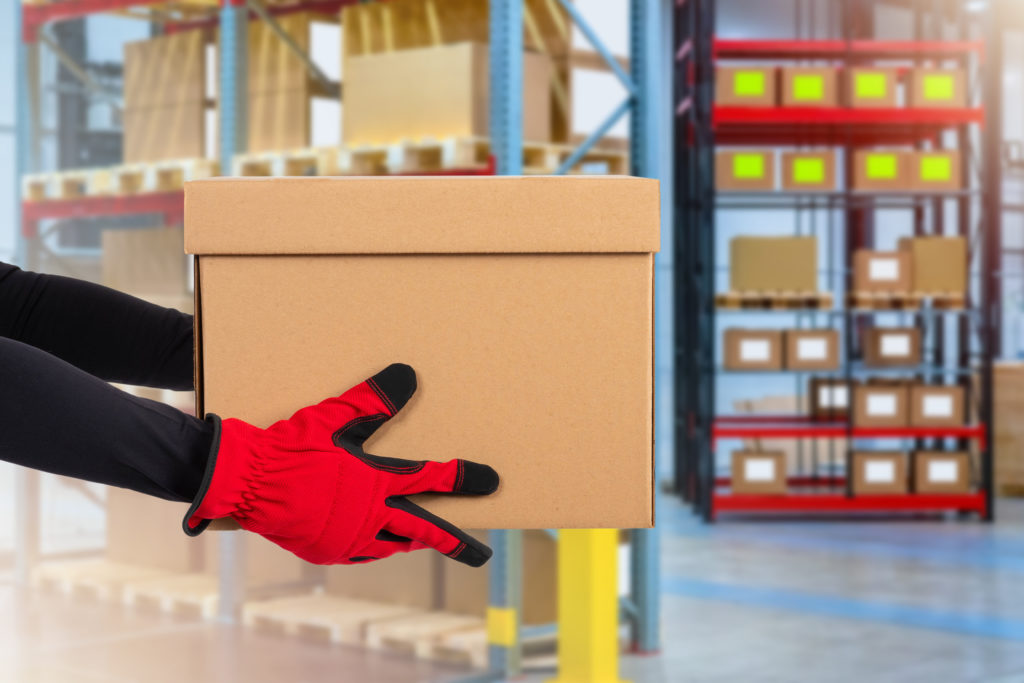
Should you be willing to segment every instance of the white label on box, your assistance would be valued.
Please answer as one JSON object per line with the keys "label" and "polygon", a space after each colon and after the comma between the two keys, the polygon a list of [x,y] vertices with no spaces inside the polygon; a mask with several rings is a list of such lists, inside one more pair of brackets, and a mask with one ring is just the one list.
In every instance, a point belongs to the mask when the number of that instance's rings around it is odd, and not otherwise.
{"label": "white label on box", "polygon": [[895,416],[897,405],[896,396],[892,394],[868,394],[866,407],[868,416]]}
{"label": "white label on box", "polygon": [[957,480],[957,475],[958,471],[957,462],[952,460],[929,461],[927,471],[927,478],[929,482],[936,483],[955,483]]}
{"label": "white label on box", "polygon": [[775,480],[775,460],[768,458],[749,458],[744,461],[744,477],[747,482],[770,482]]}
{"label": "white label on box", "polygon": [[880,484],[887,483],[894,483],[896,475],[895,470],[895,463],[891,461],[867,461],[865,469],[865,481],[868,483],[876,483]]}
{"label": "white label on box", "polygon": [[836,386],[823,386],[819,387],[819,398],[818,403],[820,408],[844,408],[848,407],[848,390],[846,386],[842,385]]}
{"label": "white label on box", "polygon": [[953,417],[953,400],[952,396],[942,395],[924,395],[922,411],[924,417],[949,418]]}
{"label": "white label on box", "polygon": [[886,281],[884,282],[897,281],[899,278],[899,259],[890,257],[888,258],[873,258],[869,260],[868,273],[869,280],[874,281]]}
{"label": "white label on box", "polygon": [[827,340],[823,338],[807,338],[805,339],[799,339],[797,345],[797,356],[799,360],[827,360]]}
{"label": "white label on box", "polygon": [[880,343],[880,354],[884,356],[895,357],[910,357],[910,335],[906,333],[886,333],[881,336]]}
{"label": "white label on box", "polygon": [[769,361],[771,354],[771,344],[768,340],[760,339],[745,339],[740,342],[739,356],[742,361],[748,361],[752,362],[761,361]]}

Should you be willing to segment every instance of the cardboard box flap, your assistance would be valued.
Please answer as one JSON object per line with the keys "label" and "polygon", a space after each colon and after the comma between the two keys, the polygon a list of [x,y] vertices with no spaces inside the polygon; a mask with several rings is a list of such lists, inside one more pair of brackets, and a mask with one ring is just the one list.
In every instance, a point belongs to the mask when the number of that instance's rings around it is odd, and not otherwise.
{"label": "cardboard box flap", "polygon": [[[185,251],[194,254],[250,254],[571,253],[646,253],[659,251],[658,181],[644,178],[601,176],[531,177],[394,177],[218,178],[185,183]],[[341,216],[361,216],[359,223],[337,219]]]}

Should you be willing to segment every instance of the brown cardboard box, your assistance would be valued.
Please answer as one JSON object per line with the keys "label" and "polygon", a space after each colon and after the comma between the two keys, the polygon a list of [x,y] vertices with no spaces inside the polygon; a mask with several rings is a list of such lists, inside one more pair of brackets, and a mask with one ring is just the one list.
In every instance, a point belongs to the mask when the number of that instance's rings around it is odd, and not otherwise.
{"label": "brown cardboard box", "polygon": [[778,291],[811,292],[817,291],[817,241],[815,237],[798,237],[786,236],[774,237],[740,236],[730,240],[730,289],[734,291]]}
{"label": "brown cardboard box", "polygon": [[1019,419],[1024,412],[1024,363],[1017,361],[996,362],[993,372],[994,397],[993,406],[993,441],[994,475],[996,490],[1001,495],[1020,495],[1024,490],[1024,420]]}
{"label": "brown cardboard box", "polygon": [[913,476],[915,493],[969,493],[971,489],[970,457],[968,452],[924,451],[916,451],[913,455]]}
{"label": "brown cardboard box", "polygon": [[854,153],[854,169],[851,187],[855,190],[870,191],[907,191],[913,189],[913,183],[910,175],[913,153],[901,150],[881,149],[856,149]]}
{"label": "brown cardboard box", "polygon": [[923,427],[940,426],[962,426],[965,421],[965,392],[963,386],[913,385],[911,389],[910,425]]}
{"label": "brown cardboard box", "polygon": [[205,106],[201,100],[173,105],[126,109],[123,115],[123,143],[122,154],[125,164],[167,160],[205,158]]}
{"label": "brown cardboard box", "polygon": [[754,330],[733,328],[724,330],[724,368],[734,370],[777,370],[783,368],[782,330]]}
{"label": "brown cardboard box", "polygon": [[910,292],[912,285],[912,266],[910,254],[906,251],[875,251],[864,249],[859,249],[854,252],[854,292],[892,292],[905,293]]}
{"label": "brown cardboard box", "polygon": [[902,238],[899,243],[899,248],[911,252],[913,264],[913,291],[922,294],[933,294],[939,292],[965,294],[967,285],[967,254],[966,239],[962,236],[945,237],[941,236]]}
{"label": "brown cardboard box", "polygon": [[866,384],[854,386],[853,424],[857,427],[905,427],[908,423],[908,391],[906,386],[901,384]]}
{"label": "brown cardboard box", "polygon": [[775,189],[775,154],[773,150],[754,149],[744,150],[729,150],[716,151],[715,170],[715,179],[716,189],[720,191],[770,191]]}
{"label": "brown cardboard box", "polygon": [[[407,362],[417,370],[419,390],[407,407],[369,442],[367,450],[382,455],[447,461],[455,448],[495,467],[503,480],[497,494],[483,498],[428,496],[418,501],[456,525],[471,528],[651,527],[653,523],[652,418],[653,255],[659,244],[659,194],[657,181],[624,177],[460,177],[216,178],[186,184],[185,250],[196,255],[197,413],[214,412],[264,426],[356,384],[393,361]],[[587,486],[578,485],[581,471],[587,471]],[[533,435],[545,435],[539,447]]]}
{"label": "brown cardboard box", "polygon": [[877,67],[856,67],[847,69],[845,75],[846,105],[853,108],[890,108],[899,106],[898,87],[898,72],[897,68]]}
{"label": "brown cardboard box", "polygon": [[852,481],[852,490],[855,495],[888,494],[907,493],[909,486],[907,471],[907,455],[900,451],[854,451],[852,455],[853,476]]}
{"label": "brown cardboard box", "polygon": [[819,150],[815,151],[788,151],[782,153],[782,189],[788,191],[806,192],[813,191],[834,191],[836,187],[836,170],[835,155],[832,150]]}
{"label": "brown cardboard box", "polygon": [[202,30],[191,30],[123,44],[123,84],[124,110],[129,111],[142,108],[166,107],[185,103],[203,102],[206,97],[206,59],[205,50],[210,34]]}
{"label": "brown cardboard box", "polygon": [[959,68],[955,69],[916,67],[910,73],[908,106],[915,108],[960,108],[968,106],[966,84],[966,70]]}
{"label": "brown cardboard box", "polygon": [[811,329],[801,330],[791,329],[784,332],[785,346],[784,364],[787,369],[800,370],[833,370],[838,368],[839,362],[839,338],[838,331],[834,329]]}
{"label": "brown cardboard box", "polygon": [[781,107],[835,107],[839,105],[838,89],[837,85],[838,77],[838,70],[833,67],[782,67],[780,71],[781,75]]}
{"label": "brown cardboard box", "polygon": [[916,152],[909,157],[910,171],[910,179],[915,190],[924,191],[946,191],[962,189],[961,156],[959,150],[934,150]]}
{"label": "brown cardboard box", "polygon": [[863,355],[865,367],[887,367],[916,365],[920,363],[920,329],[913,327],[900,328],[880,327],[874,327],[863,330]]}
{"label": "brown cardboard box", "polygon": [[[489,136],[489,98],[488,45],[479,43],[454,44],[349,57],[345,64],[343,140],[346,145],[388,144],[409,139]],[[529,142],[547,142],[551,140],[551,100],[548,91],[552,73],[551,59],[541,54],[526,51],[523,56],[523,139]]]}
{"label": "brown cardboard box", "polygon": [[776,105],[776,68],[752,66],[733,67],[717,66],[715,72],[715,104],[721,106],[772,107]]}
{"label": "brown cardboard box", "polygon": [[852,387],[856,386],[857,382],[843,378],[812,377],[809,382],[808,389],[810,414],[813,418],[823,420],[841,420],[846,419],[850,412],[851,394]]}
{"label": "brown cardboard box", "polygon": [[780,451],[759,452],[755,451],[733,451],[731,463],[731,489],[733,494],[776,494],[783,495],[787,493],[787,476],[784,453]]}
{"label": "brown cardboard box", "polygon": [[248,98],[247,151],[251,153],[270,151],[276,151],[306,147],[310,144],[312,123],[312,101],[309,92],[302,90],[281,90],[271,92],[251,93]]}
{"label": "brown cardboard box", "polygon": [[103,230],[101,235],[102,255],[102,284],[134,295],[145,294],[184,297],[187,292],[187,260],[183,250],[183,231],[179,228],[151,228],[147,229],[113,229]]}

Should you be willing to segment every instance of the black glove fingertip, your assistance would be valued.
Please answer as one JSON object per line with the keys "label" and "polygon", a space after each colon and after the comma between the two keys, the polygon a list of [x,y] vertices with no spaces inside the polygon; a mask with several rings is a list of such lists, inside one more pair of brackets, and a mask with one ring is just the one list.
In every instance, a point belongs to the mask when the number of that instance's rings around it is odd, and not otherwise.
{"label": "black glove fingertip", "polygon": [[491,557],[493,553],[490,547],[482,544],[471,544],[465,543],[459,545],[453,553],[447,554],[450,558],[473,567],[479,567],[485,564]]}
{"label": "black glove fingertip", "polygon": [[415,392],[417,387],[416,374],[412,367],[406,364],[396,363],[390,365],[370,378],[369,383],[374,390],[383,395],[384,403],[393,409],[392,415],[396,413],[405,405]]}
{"label": "black glove fingertip", "polygon": [[494,493],[498,488],[500,481],[499,475],[492,467],[479,463],[462,460],[462,478],[454,492],[464,494],[485,495]]}

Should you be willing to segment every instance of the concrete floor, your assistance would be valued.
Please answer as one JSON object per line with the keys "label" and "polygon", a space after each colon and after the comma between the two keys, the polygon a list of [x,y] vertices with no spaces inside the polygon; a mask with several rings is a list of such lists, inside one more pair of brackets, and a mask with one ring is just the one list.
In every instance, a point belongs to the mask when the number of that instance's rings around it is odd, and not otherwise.
{"label": "concrete floor", "polygon": [[[664,649],[658,657],[623,657],[622,676],[635,681],[950,681],[1024,681],[1024,500],[1002,503],[997,525],[950,521],[859,522],[793,521],[725,521],[709,527],[699,524],[676,501],[666,500],[658,516],[663,535]],[[17,590],[8,581],[0,584],[0,682],[242,681],[252,683],[275,681],[456,681],[470,672],[401,658],[246,632],[227,626],[173,618]],[[543,682],[551,672],[532,672],[522,680]]]}

